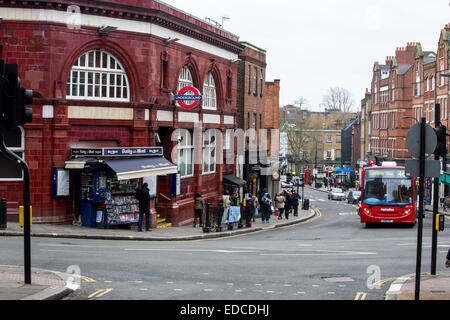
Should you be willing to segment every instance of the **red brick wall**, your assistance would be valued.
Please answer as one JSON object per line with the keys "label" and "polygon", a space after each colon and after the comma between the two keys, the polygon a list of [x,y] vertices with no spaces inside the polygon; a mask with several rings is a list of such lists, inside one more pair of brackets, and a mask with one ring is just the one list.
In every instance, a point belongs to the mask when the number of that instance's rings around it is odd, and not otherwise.
{"label": "red brick wall", "polygon": [[[154,117],[157,109],[177,111],[170,101],[168,91],[161,88],[162,58],[167,61],[169,90],[176,93],[179,72],[185,64],[189,65],[193,74],[195,86],[202,90],[204,77],[209,70],[214,73],[218,96],[218,110],[212,113],[236,116],[237,65],[224,58],[176,43],[165,45],[164,40],[158,37],[117,30],[107,36],[99,36],[97,29],[84,27],[79,30],[70,30],[65,25],[56,23],[13,21],[4,19],[0,26],[1,57],[7,63],[17,63],[23,87],[34,90],[33,123],[26,125],[26,160],[30,165],[33,214],[35,222],[63,222],[71,220],[73,203],[69,200],[51,199],[51,167],[64,166],[64,162],[70,158],[70,149],[73,144],[82,140],[116,140],[122,147],[154,145],[153,132],[164,126],[171,129],[186,126],[175,121],[171,123],[158,123]],[[66,100],[65,90],[71,67],[81,54],[94,49],[102,49],[110,52],[120,60],[126,70],[130,86],[130,102],[102,102],[79,100]],[[191,218],[194,214],[187,209],[191,205],[193,192],[200,190],[211,199],[219,199],[221,173],[202,176],[198,171],[192,180],[183,180],[181,186],[183,195],[174,202],[180,201],[180,210],[170,211],[175,225]],[[135,120],[68,120],[67,115],[68,105],[136,108]],[[195,32],[216,38],[236,48],[240,47],[236,37],[161,4],[151,1],[130,1],[126,3],[144,7],[137,10],[144,13],[149,8],[156,8],[196,25]],[[0,196],[21,203],[21,182],[0,182]],[[54,106],[54,119],[42,119],[42,106],[46,104]],[[170,193],[170,180],[161,179],[160,190]],[[143,108],[150,108],[151,120],[145,122]],[[112,1],[107,5],[115,7],[112,3],[120,1]],[[232,166],[226,166],[227,171],[232,170]],[[192,111],[200,114],[200,108]],[[14,3],[19,7],[26,4]],[[169,150],[172,145],[165,145]],[[224,125],[214,125],[218,128]],[[165,207],[162,199],[161,206]]]}

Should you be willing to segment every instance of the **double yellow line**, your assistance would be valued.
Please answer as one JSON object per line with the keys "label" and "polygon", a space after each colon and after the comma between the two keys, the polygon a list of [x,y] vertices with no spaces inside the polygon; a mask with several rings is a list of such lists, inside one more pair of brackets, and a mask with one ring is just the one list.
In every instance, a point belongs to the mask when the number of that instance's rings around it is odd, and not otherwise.
{"label": "double yellow line", "polygon": [[88,282],[92,283],[97,281],[89,277],[76,274],[71,274],[70,276],[79,278],[83,281],[86,282]]}
{"label": "double yellow line", "polygon": [[358,292],[354,300],[365,300],[367,296],[367,293],[363,292]]}
{"label": "double yellow line", "polygon": [[107,288],[109,289],[103,289],[97,290],[97,291],[93,293],[88,296],[88,299],[97,298],[99,298],[112,291],[113,289],[111,288]]}

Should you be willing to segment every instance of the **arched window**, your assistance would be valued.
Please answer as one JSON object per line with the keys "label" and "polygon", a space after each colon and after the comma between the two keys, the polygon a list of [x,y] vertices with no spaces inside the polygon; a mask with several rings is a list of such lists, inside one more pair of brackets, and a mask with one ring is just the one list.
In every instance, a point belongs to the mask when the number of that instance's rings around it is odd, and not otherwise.
{"label": "arched window", "polygon": [[203,92],[203,108],[205,109],[216,110],[217,108],[216,90],[214,78],[212,73],[208,72],[206,75],[204,83]]}
{"label": "arched window", "polygon": [[122,101],[126,102],[130,101],[129,82],[125,71],[118,59],[108,52],[99,50],[92,50],[80,56],[73,66],[67,83],[66,92],[67,99],[100,100]]}
{"label": "arched window", "polygon": [[[188,66],[184,66],[181,71],[179,77],[178,81],[177,92],[178,92],[183,88],[189,86],[194,86],[192,75]],[[196,101],[183,100],[184,104],[189,105],[195,102]],[[194,93],[190,91],[186,91],[185,95],[193,95]]]}

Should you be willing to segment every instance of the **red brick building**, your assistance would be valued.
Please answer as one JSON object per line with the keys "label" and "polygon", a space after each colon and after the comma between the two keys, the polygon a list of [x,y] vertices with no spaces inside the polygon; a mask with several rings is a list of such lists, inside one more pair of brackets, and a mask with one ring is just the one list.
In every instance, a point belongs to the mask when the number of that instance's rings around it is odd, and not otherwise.
{"label": "red brick building", "polygon": [[[236,127],[237,110],[236,106],[237,64],[233,64],[243,47],[236,36],[168,5],[152,0],[138,0],[93,2],[79,1],[8,1],[1,1],[2,20],[0,27],[0,56],[7,63],[17,63],[23,87],[34,90],[33,109],[33,121],[21,131],[23,140],[14,150],[24,155],[31,172],[31,204],[33,208],[33,222],[69,222],[77,209],[71,175],[70,196],[61,198],[52,197],[52,168],[63,168],[70,157],[72,148],[113,147],[141,147],[164,146],[164,157],[177,164],[181,177],[178,195],[171,196],[173,180],[168,176],[158,177],[157,204],[158,213],[167,218],[176,226],[188,223],[193,219],[193,195],[199,191],[207,202],[216,202],[222,197],[222,175],[235,173],[235,165],[222,165],[222,141],[219,134]],[[181,109],[171,98],[184,85],[193,85],[203,93],[204,98],[200,106],[190,110]],[[7,198],[9,209],[22,203],[22,179],[0,179],[0,197]],[[217,129],[216,133],[205,134],[208,141],[194,140],[192,133],[195,123],[203,122],[203,130],[212,128]],[[208,159],[190,164],[179,158],[198,159],[209,154]],[[179,149],[174,149],[178,141],[171,136],[176,128],[182,130],[178,133]],[[204,146],[198,151],[194,151],[194,145]]]}
{"label": "red brick building", "polygon": [[417,44],[409,42],[405,48],[397,48],[394,56],[388,56],[384,65],[376,62],[373,69],[373,74],[371,88],[372,96],[371,119],[370,151],[372,156],[377,156],[384,159],[395,160],[401,163],[406,159],[410,157],[406,147],[406,134],[411,125],[411,119],[402,119],[403,116],[412,116],[412,82]]}

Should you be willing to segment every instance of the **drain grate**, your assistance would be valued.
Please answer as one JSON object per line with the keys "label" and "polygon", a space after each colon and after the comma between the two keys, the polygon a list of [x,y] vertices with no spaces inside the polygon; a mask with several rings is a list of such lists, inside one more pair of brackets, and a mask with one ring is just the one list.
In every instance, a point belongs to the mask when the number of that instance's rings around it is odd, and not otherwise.
{"label": "drain grate", "polygon": [[348,277],[322,277],[322,279],[328,282],[336,283],[345,282],[353,282],[354,280],[352,278]]}

